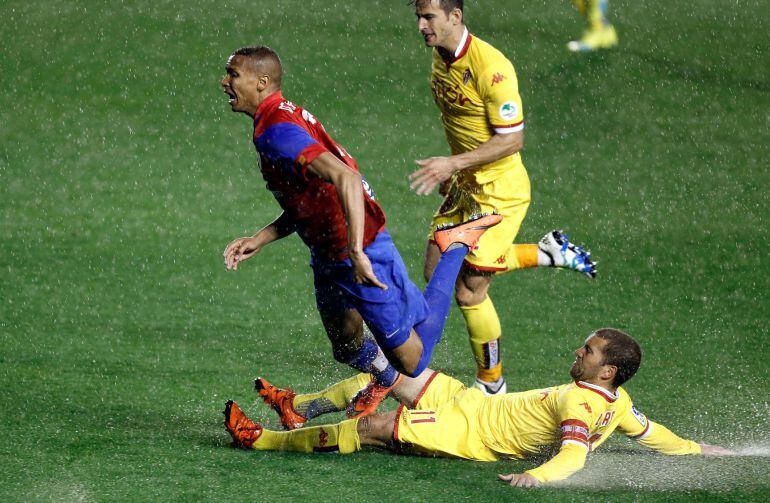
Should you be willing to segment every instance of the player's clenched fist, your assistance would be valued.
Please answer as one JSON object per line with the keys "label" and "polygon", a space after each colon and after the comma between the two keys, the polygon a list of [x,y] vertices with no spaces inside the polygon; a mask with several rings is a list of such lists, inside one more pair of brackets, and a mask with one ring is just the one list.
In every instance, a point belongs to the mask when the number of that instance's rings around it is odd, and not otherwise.
{"label": "player's clenched fist", "polygon": [[510,485],[514,487],[536,487],[540,486],[539,480],[533,476],[527,473],[523,473],[521,474],[507,474],[509,475],[498,474],[499,479],[506,482]]}
{"label": "player's clenched fist", "polygon": [[237,270],[238,263],[255,255],[259,251],[258,240],[254,237],[243,237],[232,241],[228,244],[223,253],[225,265],[227,270]]}

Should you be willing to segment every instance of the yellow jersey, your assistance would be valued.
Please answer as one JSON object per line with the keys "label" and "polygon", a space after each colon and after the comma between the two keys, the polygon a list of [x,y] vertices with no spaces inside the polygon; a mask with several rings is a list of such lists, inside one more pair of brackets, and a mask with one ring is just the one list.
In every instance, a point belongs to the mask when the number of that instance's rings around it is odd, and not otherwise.
{"label": "yellow jersey", "polygon": [[542,452],[544,446],[560,445],[560,452],[548,462],[528,472],[542,482],[563,479],[581,468],[584,464],[587,453],[602,444],[616,429],[646,446],[667,454],[700,454],[700,447],[697,443],[679,438],[663,426],[649,421],[646,416],[635,409],[627,392],[621,387],[614,394],[599,386],[579,381],[554,387],[488,397],[479,408],[477,425],[483,443],[501,457],[521,457]]}
{"label": "yellow jersey", "polygon": [[[523,108],[518,89],[517,77],[512,64],[502,53],[487,43],[471,35],[466,28],[456,52],[450,60],[445,60],[435,47],[433,51],[431,86],[434,99],[440,111],[447,139],[453,155],[459,154],[474,150],[487,141],[495,134],[505,134],[520,131],[524,126]],[[520,154],[516,153],[497,161],[471,169],[461,171],[458,175],[461,181],[474,181],[478,184],[484,184],[496,179],[509,169],[518,169],[525,173]]]}

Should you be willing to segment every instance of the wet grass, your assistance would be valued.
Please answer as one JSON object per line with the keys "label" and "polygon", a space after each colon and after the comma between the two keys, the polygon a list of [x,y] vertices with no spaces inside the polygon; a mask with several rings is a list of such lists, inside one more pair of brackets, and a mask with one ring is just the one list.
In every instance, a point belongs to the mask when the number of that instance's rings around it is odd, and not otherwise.
{"label": "wet grass", "polygon": [[[315,390],[349,374],[333,361],[314,307],[306,251],[295,237],[275,245],[235,274],[225,274],[219,254],[229,239],[255,230],[278,214],[256,168],[248,120],[231,114],[218,84],[227,54],[240,45],[260,42],[275,46],[287,69],[285,94],[311,110],[358,160],[389,216],[389,227],[413,276],[419,279],[426,224],[439,200],[409,195],[406,180],[415,159],[447,152],[427,86],[429,56],[416,34],[407,2],[230,2],[213,7],[204,3],[20,2],[3,3],[0,114],[0,427],[1,500],[91,500],[256,499],[457,500],[487,498],[574,500],[759,500],[769,490],[768,321],[767,226],[768,92],[766,37],[770,8],[760,1],[676,3],[611,2],[622,44],[616,52],[583,56],[567,55],[563,43],[581,29],[567,2],[484,2],[484,9],[467,2],[471,30],[508,54],[517,68],[527,119],[525,159],[535,196],[519,240],[532,241],[557,226],[591,247],[600,262],[600,277],[594,283],[570,273],[526,270],[497,280],[492,291],[505,331],[504,360],[510,389],[523,389],[565,382],[571,351],[590,330],[616,325],[637,336],[646,351],[643,368],[627,388],[640,409],[684,436],[743,449],[749,456],[733,459],[667,458],[646,454],[623,439],[614,439],[592,456],[585,470],[562,486],[536,492],[514,491],[495,481],[495,473],[527,469],[532,462],[484,464],[367,452],[351,457],[244,453],[228,448],[219,413],[226,398],[235,398],[259,417],[275,421],[251,396],[251,378],[260,373],[301,390]],[[462,322],[454,309],[433,365],[469,382],[473,369]]]}

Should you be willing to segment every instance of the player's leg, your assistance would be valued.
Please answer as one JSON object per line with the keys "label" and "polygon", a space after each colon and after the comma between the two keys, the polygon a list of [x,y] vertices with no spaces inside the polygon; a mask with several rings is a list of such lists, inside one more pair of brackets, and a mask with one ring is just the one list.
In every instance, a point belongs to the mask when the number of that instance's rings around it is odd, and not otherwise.
{"label": "player's leg", "polygon": [[469,250],[487,230],[500,222],[501,217],[497,215],[475,215],[464,222],[439,229],[434,233],[441,255],[425,290],[421,292],[409,278],[406,267],[392,242],[385,232],[365,250],[378,277],[389,286],[387,291],[354,284],[341,284],[341,288],[349,293],[348,300],[361,314],[388,358],[401,372],[413,377],[418,376],[428,365],[433,349],[440,339],[451,302],[451,293],[459,271]]}
{"label": "player's leg", "polygon": [[[302,427],[306,421],[327,413],[344,411],[359,391],[370,383],[372,379],[371,374],[361,373],[333,384],[322,391],[311,393],[295,393],[290,389],[282,389],[274,386],[263,377],[257,378],[255,382],[255,388],[262,399],[278,413],[282,423],[287,430],[291,430]],[[428,386],[437,373],[427,368],[421,375],[415,378],[404,377],[391,391],[390,395],[402,404],[408,407],[416,408],[418,400],[428,392]]]}
{"label": "player's leg", "polygon": [[581,15],[586,19],[587,27],[581,39],[569,42],[568,46],[569,50],[574,52],[587,51],[592,51],[616,46],[618,42],[617,34],[614,28],[607,18],[608,0],[573,0],[573,3],[576,7]]}
{"label": "player's leg", "polygon": [[224,424],[236,447],[259,450],[290,451],[311,453],[316,452],[337,452],[345,454],[360,450],[361,444],[357,430],[358,424],[358,419],[344,421],[336,424],[311,427],[284,432],[267,430],[247,417],[235,402],[229,400],[226,405],[224,412],[225,419]]}
{"label": "player's leg", "polygon": [[545,235],[537,244],[511,244],[506,253],[505,270],[495,271],[497,275],[521,269],[537,267],[551,267],[564,268],[583,273],[592,278],[596,277],[597,271],[596,263],[591,258],[591,253],[583,247],[569,241],[568,236],[559,230],[553,230]]}
{"label": "player's leg", "polygon": [[326,311],[321,313],[322,321],[331,342],[335,359],[361,372],[367,372],[372,374],[374,381],[383,386],[391,386],[399,379],[399,373],[391,364],[375,340],[364,336],[363,325],[363,320],[360,314],[354,309],[347,309],[337,313]]}
{"label": "player's leg", "polygon": [[493,273],[477,270],[467,266],[462,270],[456,286],[456,300],[465,321],[469,336],[469,341],[475,360],[477,368],[476,377],[476,386],[487,394],[503,394],[507,392],[505,380],[502,375],[501,348],[500,340],[502,334],[501,325],[497,312],[488,292],[492,279]]}
{"label": "player's leg", "polygon": [[317,307],[327,335],[332,345],[334,358],[361,372],[371,373],[375,381],[382,386],[390,387],[399,379],[399,373],[390,363],[377,343],[370,338],[364,336],[364,327],[362,315],[348,302],[348,294],[340,288],[333,276],[339,272],[334,268],[318,264],[314,268],[314,281]]}
{"label": "player's leg", "polygon": [[372,375],[368,373],[360,373],[334,384],[319,392],[313,393],[296,393],[290,388],[284,389],[274,386],[263,377],[255,379],[255,390],[265,403],[274,409],[279,416],[285,429],[292,430],[304,426],[305,422],[321,415],[345,410],[352,397],[372,380]]}

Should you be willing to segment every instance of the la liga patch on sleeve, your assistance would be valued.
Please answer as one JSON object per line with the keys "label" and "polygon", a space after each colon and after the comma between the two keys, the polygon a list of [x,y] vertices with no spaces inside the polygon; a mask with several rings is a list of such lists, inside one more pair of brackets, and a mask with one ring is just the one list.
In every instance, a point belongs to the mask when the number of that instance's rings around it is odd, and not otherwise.
{"label": "la liga patch on sleeve", "polygon": [[648,421],[645,415],[640,412],[632,405],[631,410],[634,416],[639,422],[643,427],[646,427]]}
{"label": "la liga patch on sleeve", "polygon": [[518,114],[518,107],[516,103],[511,101],[509,101],[502,104],[499,109],[499,114],[501,118],[505,121],[509,122],[516,118]]}

